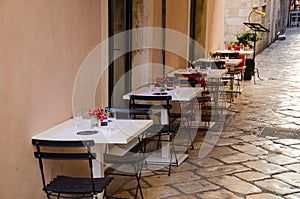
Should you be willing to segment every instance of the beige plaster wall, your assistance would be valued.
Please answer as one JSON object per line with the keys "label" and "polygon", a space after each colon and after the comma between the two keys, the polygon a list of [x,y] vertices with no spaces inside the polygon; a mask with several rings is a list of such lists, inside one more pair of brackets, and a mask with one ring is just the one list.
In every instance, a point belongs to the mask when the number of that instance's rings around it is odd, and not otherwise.
{"label": "beige plaster wall", "polygon": [[[0,6],[0,91],[0,106],[1,114],[0,118],[1,132],[0,151],[1,155],[0,168],[1,173],[0,188],[0,198],[13,199],[25,198],[36,199],[45,198],[41,188],[41,180],[38,165],[33,156],[33,148],[31,144],[31,136],[72,117],[71,101],[73,84],[76,72],[84,58],[100,40],[100,0],[0,0]],[[51,170],[46,171],[51,174]]]}
{"label": "beige plaster wall", "polygon": [[215,0],[210,0],[208,1],[207,10],[207,25],[206,32],[207,30],[206,37],[206,48],[207,52],[211,52],[215,50],[222,49],[224,48],[224,20],[225,5],[225,1]]}
{"label": "beige plaster wall", "polygon": [[[137,75],[133,75],[133,88],[141,85],[147,83],[148,79],[147,75],[156,77],[161,76],[162,72],[162,54],[160,49],[144,49],[133,53],[133,74],[140,73]],[[133,28],[150,27],[162,27],[162,0],[137,0],[133,2]],[[166,28],[187,35],[187,39],[189,36],[189,20],[190,16],[189,12],[190,6],[190,1],[174,0],[168,0],[166,6]],[[166,36],[166,49],[177,47],[185,57],[181,57],[173,53],[166,52],[166,68],[167,72],[173,69],[180,68],[185,68],[187,64],[186,60],[188,56],[188,39],[184,42],[179,43],[167,33]],[[136,42],[154,42],[156,43],[161,41],[161,34],[156,34],[152,39],[149,33],[145,33],[139,36],[137,35],[133,35],[133,45],[134,47]],[[143,69],[136,69],[142,66]]]}
{"label": "beige plaster wall", "polygon": [[183,1],[181,0],[171,0],[173,1],[168,0],[166,6],[166,28],[169,29],[185,34],[187,38],[186,42],[180,42],[176,41],[176,38],[168,37],[168,34],[166,34],[166,49],[171,48],[173,46],[181,50],[178,50],[187,56],[185,57],[181,57],[173,53],[167,52],[166,53],[166,65],[173,69],[184,68],[188,67],[187,66],[188,55],[189,43],[188,36],[189,38],[190,16],[190,1],[188,0]]}

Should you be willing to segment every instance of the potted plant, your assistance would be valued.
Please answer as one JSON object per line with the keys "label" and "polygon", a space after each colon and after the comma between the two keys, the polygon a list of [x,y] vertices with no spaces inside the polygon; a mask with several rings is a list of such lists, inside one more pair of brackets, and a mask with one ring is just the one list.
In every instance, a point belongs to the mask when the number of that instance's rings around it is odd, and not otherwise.
{"label": "potted plant", "polygon": [[[261,32],[259,32],[255,34],[252,30],[249,30],[242,33],[236,34],[237,44],[239,45],[243,45],[247,51],[248,48],[253,48],[253,42],[264,39],[263,38],[263,36]],[[254,73],[254,60],[252,59],[247,59],[246,62],[246,67],[244,75],[244,80],[251,80],[251,77]]]}
{"label": "potted plant", "polygon": [[236,44],[238,45],[242,45],[246,47],[253,48],[252,42],[260,40],[264,39],[263,38],[263,37],[261,33],[256,33],[256,36],[255,33],[253,31],[249,30],[248,31],[244,31],[246,32],[236,34],[236,38],[237,40]]}

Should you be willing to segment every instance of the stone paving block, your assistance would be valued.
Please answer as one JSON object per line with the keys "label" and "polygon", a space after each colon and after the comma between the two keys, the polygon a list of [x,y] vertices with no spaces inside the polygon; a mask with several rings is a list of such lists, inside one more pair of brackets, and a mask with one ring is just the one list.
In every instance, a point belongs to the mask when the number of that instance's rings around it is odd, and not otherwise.
{"label": "stone paving block", "polygon": [[181,193],[176,190],[175,189],[168,186],[162,186],[160,187],[155,187],[147,188],[143,188],[143,192],[144,198],[150,198],[148,199],[155,198],[164,198],[178,195]]}
{"label": "stone paving block", "polygon": [[148,177],[143,177],[143,181],[144,180],[148,183],[153,186],[161,186],[170,184],[186,182],[198,180],[201,178],[200,176],[196,175],[192,172],[175,172],[170,174],[172,175],[170,176],[166,175],[168,174],[150,176]]}
{"label": "stone paving block", "polygon": [[244,181],[236,177],[232,176],[222,176],[218,177],[212,178],[207,179],[211,182],[216,184],[220,186],[223,186],[227,189],[234,192],[242,194],[260,193],[261,191],[261,189],[260,189],[254,185]]}
{"label": "stone paving block", "polygon": [[212,151],[206,156],[208,157],[212,157],[221,156],[227,154],[239,153],[237,152],[239,151],[234,150],[227,146],[223,146],[221,147],[214,147]]}
{"label": "stone paving block", "polygon": [[[127,191],[121,191],[123,192],[119,192],[115,194],[114,193],[113,197],[120,198],[133,198],[133,196]],[[112,197],[112,195],[110,195],[108,192],[108,196],[111,196]]]}
{"label": "stone paving block", "polygon": [[295,149],[281,144],[271,144],[269,145],[262,145],[261,147],[268,150],[274,152],[272,153],[283,154],[290,157],[300,157],[300,150]]}
{"label": "stone paving block", "polygon": [[288,145],[300,144],[300,140],[294,139],[277,139],[279,140],[274,140],[275,143],[284,144],[282,145],[287,145],[290,146]]}
{"label": "stone paving block", "polygon": [[258,146],[272,144],[274,143],[270,140],[267,139],[265,140],[253,141],[250,143],[256,146]]}
{"label": "stone paving block", "polygon": [[300,173],[300,163],[298,163],[296,164],[286,165],[285,167],[289,169],[297,172]]}
{"label": "stone paving block", "polygon": [[283,173],[272,176],[273,177],[290,184],[296,187],[300,188],[300,175],[299,173],[291,172],[286,172],[288,173]]}
{"label": "stone paving block", "polygon": [[251,144],[246,143],[242,143],[244,144],[236,145],[231,146],[235,149],[248,154],[253,155],[259,155],[268,154],[268,152],[267,151],[260,148]]}
{"label": "stone paving block", "polygon": [[269,163],[268,162],[263,160],[258,160],[260,161],[252,161],[244,163],[243,164],[249,167],[261,172],[261,173],[268,174],[273,174],[286,171],[289,170],[285,168],[278,165],[273,164]]}
{"label": "stone paving block", "polygon": [[175,184],[172,186],[178,189],[182,192],[186,194],[192,194],[206,191],[210,190],[214,190],[219,189],[219,186],[213,184],[205,180],[199,180],[190,182]]}
{"label": "stone paving block", "polygon": [[198,159],[190,159],[189,161],[199,167],[206,167],[219,166],[224,164],[219,161],[211,158],[200,158]]}
{"label": "stone paving block", "polygon": [[236,173],[245,171],[249,171],[250,169],[242,165],[238,164],[233,164],[235,165],[227,165],[211,167],[203,168],[198,169],[196,172],[198,175],[208,177],[214,177],[219,176]]}
{"label": "stone paving block", "polygon": [[244,135],[239,137],[239,139],[243,140],[245,142],[261,141],[265,141],[266,139],[258,137],[259,136],[254,135],[250,134],[252,135]]}
{"label": "stone paving block", "polygon": [[172,169],[174,172],[189,171],[198,169],[199,168],[187,162],[183,162],[180,166],[177,167],[177,166],[172,167]]}
{"label": "stone paving block", "polygon": [[300,193],[296,193],[294,194],[286,195],[285,198],[288,199],[299,199],[300,197]]}
{"label": "stone paving block", "polygon": [[260,181],[256,181],[255,183],[256,185],[268,190],[277,194],[281,194],[280,195],[284,194],[288,194],[298,192],[300,191],[300,189],[288,184],[283,182],[276,179],[265,179],[267,180]]}
{"label": "stone paving block", "polygon": [[226,138],[232,137],[242,134],[243,134],[245,133],[241,131],[237,131],[231,130],[233,131],[224,131],[221,133],[221,137]]}
{"label": "stone paving block", "polygon": [[299,149],[300,151],[300,144],[296,144],[298,145],[290,145],[290,147],[297,149]]}
{"label": "stone paving block", "polygon": [[[130,177],[119,176],[115,176],[115,179],[119,181],[119,179],[123,178],[124,179],[126,178],[127,179],[126,183],[124,183],[123,187],[122,185],[123,189],[129,190],[127,189],[135,189],[137,185],[137,180],[136,182],[134,175],[130,180]],[[142,187],[149,187],[149,185],[142,180],[140,182]]]}
{"label": "stone paving block", "polygon": [[300,161],[295,158],[292,158],[284,155],[276,154],[272,154],[274,155],[270,155],[266,158],[264,159],[267,160],[269,162],[280,165],[285,165],[299,162]]}
{"label": "stone paving block", "polygon": [[237,196],[233,193],[224,189],[221,189],[221,190],[205,192],[197,195],[199,197],[203,199],[242,199],[242,198]]}
{"label": "stone paving block", "polygon": [[169,199],[197,199],[197,197],[193,197],[195,196],[180,194],[182,195],[171,197],[167,198]]}
{"label": "stone paving block", "polygon": [[197,141],[195,142],[194,140],[193,144],[195,149],[200,149],[201,145],[202,147],[203,142]]}
{"label": "stone paving block", "polygon": [[195,150],[190,150],[189,153],[189,157],[187,158],[192,159],[198,159],[199,157],[199,151],[201,150],[197,149],[193,149]]}
{"label": "stone paving block", "polygon": [[268,175],[266,175],[262,173],[254,171],[249,171],[247,172],[238,173],[234,174],[234,175],[244,180],[249,182],[254,181],[270,178],[270,176]]}
{"label": "stone paving block", "polygon": [[242,141],[238,139],[232,138],[220,138],[216,144],[216,146],[225,146],[242,143]]}
{"label": "stone paving block", "polygon": [[249,155],[244,153],[238,153],[236,154],[226,155],[219,157],[216,158],[219,159],[219,160],[228,164],[243,162],[249,161],[252,160],[257,160],[258,158],[254,156]]}
{"label": "stone paving block", "polygon": [[260,193],[262,194],[258,194],[250,195],[246,196],[246,199],[283,199],[285,198],[281,197],[271,194],[267,193]]}

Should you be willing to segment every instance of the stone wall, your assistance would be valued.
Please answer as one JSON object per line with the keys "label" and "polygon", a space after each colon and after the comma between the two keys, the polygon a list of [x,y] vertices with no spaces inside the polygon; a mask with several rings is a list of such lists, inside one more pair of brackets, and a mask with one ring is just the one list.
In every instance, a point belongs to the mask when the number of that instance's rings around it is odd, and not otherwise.
{"label": "stone wall", "polygon": [[263,33],[264,39],[258,42],[257,43],[257,51],[259,52],[276,40],[279,32],[283,33],[287,25],[288,13],[288,1],[284,0],[226,0],[225,13],[225,24],[224,39],[224,43],[228,44],[236,41],[236,34],[245,31],[249,29],[242,23],[248,20],[248,16],[252,9],[257,9],[266,13],[265,17],[255,14],[255,13],[251,15],[251,22],[257,22],[261,24],[270,30],[270,33]]}
{"label": "stone wall", "polygon": [[226,45],[233,41],[236,41],[236,36],[234,36],[238,33],[244,32],[246,29],[245,24],[244,26],[243,22],[247,21],[249,13],[251,12],[252,8],[252,0],[226,0],[225,7],[225,18],[224,16],[225,24],[224,37],[224,41]]}

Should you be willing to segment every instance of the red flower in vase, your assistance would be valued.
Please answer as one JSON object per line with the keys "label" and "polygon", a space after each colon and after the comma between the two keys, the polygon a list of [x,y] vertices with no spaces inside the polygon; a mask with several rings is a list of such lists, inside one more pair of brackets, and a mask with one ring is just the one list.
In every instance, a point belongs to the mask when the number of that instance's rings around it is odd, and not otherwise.
{"label": "red flower in vase", "polygon": [[167,77],[157,77],[156,79],[157,83],[162,84],[166,84],[170,82],[170,79]]}
{"label": "red flower in vase", "polygon": [[97,118],[97,120],[102,121],[106,119],[107,119],[107,114],[104,110],[103,108],[99,108],[99,109],[88,110],[90,111],[88,112],[90,116],[93,116]]}

